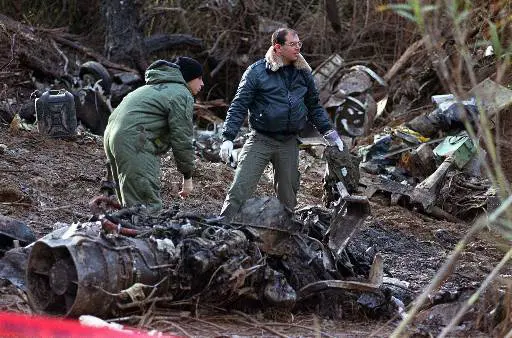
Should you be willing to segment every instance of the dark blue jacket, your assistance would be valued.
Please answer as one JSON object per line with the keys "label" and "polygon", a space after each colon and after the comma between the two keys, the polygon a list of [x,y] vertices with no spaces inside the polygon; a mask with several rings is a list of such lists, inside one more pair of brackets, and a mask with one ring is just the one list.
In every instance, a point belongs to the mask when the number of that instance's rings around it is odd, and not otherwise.
{"label": "dark blue jacket", "polygon": [[259,132],[273,137],[277,139],[281,139],[298,134],[304,127],[308,118],[322,135],[332,127],[328,115],[325,110],[319,103],[318,92],[310,69],[299,69],[294,66],[285,66],[273,71],[265,59],[262,59],[249,66],[243,75],[235,96],[228,110],[223,132],[223,139],[234,140],[248,113],[250,128]]}

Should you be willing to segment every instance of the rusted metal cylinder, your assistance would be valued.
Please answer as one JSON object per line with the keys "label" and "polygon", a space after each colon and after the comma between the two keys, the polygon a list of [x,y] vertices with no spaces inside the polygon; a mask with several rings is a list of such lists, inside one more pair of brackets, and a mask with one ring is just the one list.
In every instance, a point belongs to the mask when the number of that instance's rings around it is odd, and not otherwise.
{"label": "rusted metal cylinder", "polygon": [[27,274],[27,285],[29,300],[34,309],[42,313],[63,316],[75,317],[85,313],[98,316],[116,315],[117,304],[120,300],[119,293],[137,283],[153,285],[163,280],[168,274],[170,255],[155,248],[155,243],[145,240],[120,236],[100,236],[99,228],[78,230],[71,227],[54,232],[35,242],[28,261]]}

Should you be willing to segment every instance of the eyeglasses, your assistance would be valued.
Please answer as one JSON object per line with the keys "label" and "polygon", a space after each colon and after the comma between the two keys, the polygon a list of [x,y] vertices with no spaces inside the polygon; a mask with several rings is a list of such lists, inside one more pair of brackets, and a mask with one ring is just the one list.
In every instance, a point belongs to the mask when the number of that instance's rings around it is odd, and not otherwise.
{"label": "eyeglasses", "polygon": [[298,41],[294,42],[285,42],[285,45],[289,46],[293,48],[301,48],[303,44],[301,41]]}

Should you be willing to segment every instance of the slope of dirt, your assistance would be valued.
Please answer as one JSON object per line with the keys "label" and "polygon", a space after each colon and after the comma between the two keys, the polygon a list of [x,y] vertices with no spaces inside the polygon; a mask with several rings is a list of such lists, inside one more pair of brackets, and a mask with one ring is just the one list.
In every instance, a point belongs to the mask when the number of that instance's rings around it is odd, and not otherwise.
{"label": "slope of dirt", "polygon": [[[68,141],[48,138],[34,131],[26,131],[2,125],[0,129],[0,214],[26,222],[35,232],[38,238],[54,229],[61,222],[68,223],[86,221],[91,214],[88,205],[89,200],[100,193],[99,189],[105,173],[102,138],[80,131],[76,139]],[[410,283],[409,290],[404,295],[404,300],[410,300],[428,284],[457,242],[470,227],[467,225],[440,221],[399,206],[389,206],[388,196],[378,195],[371,200],[372,214],[349,245],[359,248],[358,252],[379,252],[383,255],[386,275]],[[190,211],[205,215],[216,215],[220,210],[224,197],[233,177],[234,170],[225,164],[206,162],[198,157],[194,177],[194,191],[189,199],[183,201],[177,197],[181,184],[181,176],[175,169],[173,158],[169,155],[162,159],[163,167],[162,185],[165,208],[178,204],[181,211]],[[233,318],[220,312],[218,316],[204,317],[217,323],[224,322],[226,330],[216,329],[224,335],[243,334],[263,334],[262,323],[288,335],[307,335],[311,333],[299,326],[314,327],[335,335],[343,332],[355,336],[365,336],[378,329],[377,336],[386,336],[397,322],[396,319],[386,324],[361,317],[357,320],[346,321],[344,315],[336,316],[332,313],[320,320],[311,314],[299,314],[291,320],[289,314],[283,318],[272,316],[275,321],[268,321],[268,316],[262,315],[260,324],[249,326],[239,323],[248,320],[241,317]],[[486,232],[482,238],[474,240],[463,254],[460,263],[438,292],[449,291],[464,294],[471,290],[475,290],[502,255],[495,246],[492,232]],[[323,161],[301,150],[301,189],[298,197],[300,206],[321,205]],[[24,302],[12,301],[13,295],[19,293],[6,286],[0,293],[8,306],[2,308],[25,313],[30,311]],[[181,318],[179,323],[191,335],[204,335],[204,328],[191,318]],[[262,178],[256,195],[272,195],[271,171],[267,171]],[[509,265],[504,273],[512,273]]]}

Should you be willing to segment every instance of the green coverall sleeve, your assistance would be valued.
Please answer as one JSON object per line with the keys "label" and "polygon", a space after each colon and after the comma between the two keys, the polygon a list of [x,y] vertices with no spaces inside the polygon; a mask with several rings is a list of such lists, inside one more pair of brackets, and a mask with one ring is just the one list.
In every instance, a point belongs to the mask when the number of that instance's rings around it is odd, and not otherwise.
{"label": "green coverall sleeve", "polygon": [[169,124],[170,138],[170,143],[178,171],[182,173],[187,178],[191,177],[194,167],[193,129],[193,99],[191,95],[181,95],[170,102],[170,111],[168,120]]}

